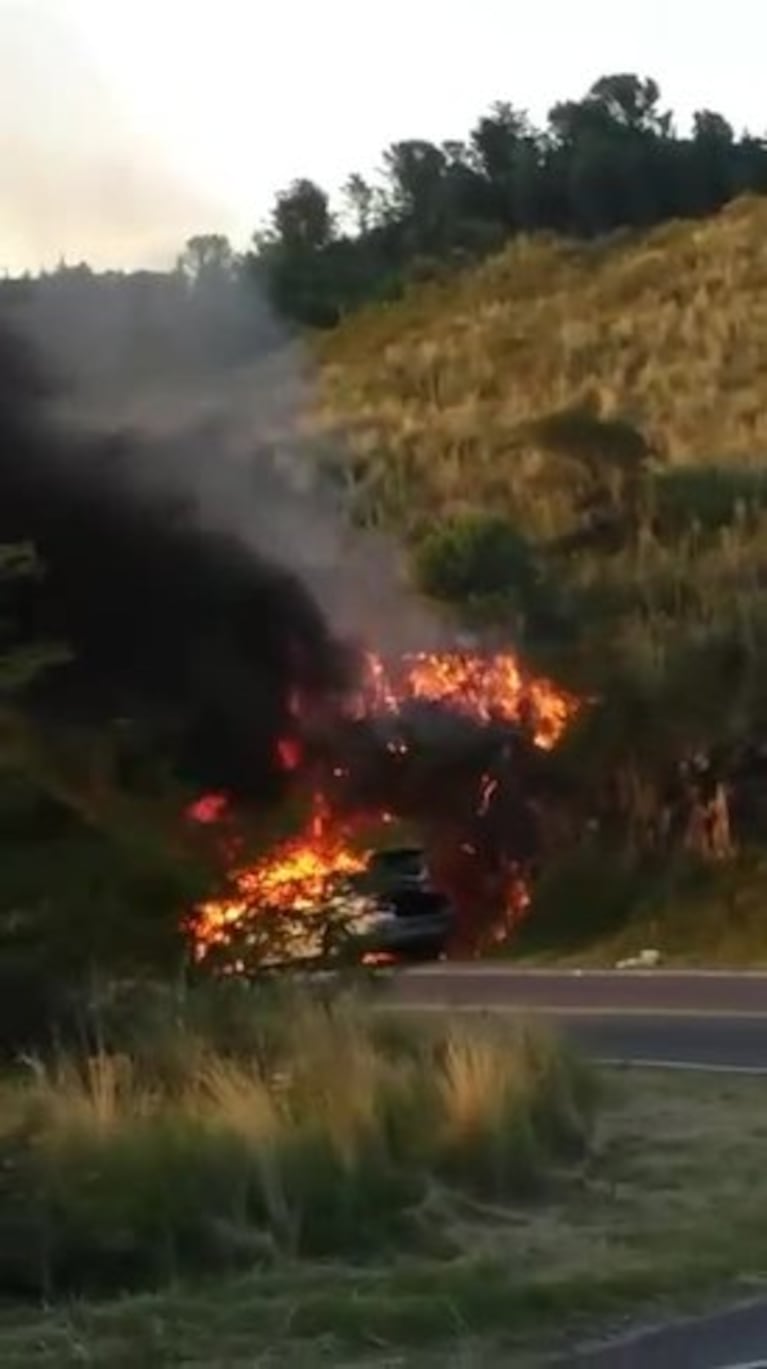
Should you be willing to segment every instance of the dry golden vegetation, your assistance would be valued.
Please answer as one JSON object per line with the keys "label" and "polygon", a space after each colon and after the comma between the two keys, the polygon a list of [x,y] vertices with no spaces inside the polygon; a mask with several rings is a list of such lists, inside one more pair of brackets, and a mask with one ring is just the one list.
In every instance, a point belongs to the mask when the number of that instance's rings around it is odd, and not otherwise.
{"label": "dry golden vegetation", "polygon": [[653,1074],[633,1070],[609,1083],[589,1159],[535,1203],[467,1196],[449,1203],[431,1198],[449,1243],[440,1253],[423,1247],[392,1259],[377,1253],[365,1262],[274,1259],[224,1279],[175,1286],[114,1301],[60,1304],[46,1309],[8,1307],[0,1320],[0,1362],[9,1369],[129,1369],[204,1368],[385,1369],[448,1365],[451,1369],[530,1368],[599,1327],[626,1326],[626,1315],[658,1317],[676,1307],[694,1310],[729,1292],[733,1297],[759,1288],[767,1256],[767,1222],[762,1175],[765,1126],[765,1089],[763,1079]]}
{"label": "dry golden vegetation", "polygon": [[[732,935],[737,900],[722,890],[704,952],[693,913],[664,928],[677,887],[655,888],[688,828],[683,813],[664,847],[668,798],[694,755],[716,758],[717,774],[739,791],[732,824],[737,846],[763,845],[766,818],[750,755],[766,726],[767,566],[767,277],[762,250],[767,223],[767,200],[744,197],[705,221],[672,222],[644,234],[627,230],[587,244],[544,236],[515,239],[498,255],[453,278],[414,285],[401,302],[362,310],[317,344],[321,367],[320,422],[343,436],[334,465],[358,520],[390,530],[406,547],[412,583],[462,622],[492,626],[541,669],[592,702],[555,758],[567,771],[575,848],[596,813],[600,837],[592,884],[565,882],[557,938],[560,952],[578,928],[582,944],[597,931],[590,909],[603,904],[605,849],[618,854],[619,883],[632,883],[631,919],[638,895],[663,953],[709,956],[715,943],[725,959],[765,958],[763,923],[756,916]],[[763,875],[749,859],[733,876],[757,903]],[[610,906],[601,922],[611,939],[622,924],[623,912]],[[541,926],[542,891],[537,887],[531,926]],[[563,855],[562,828],[556,828],[555,857]]]}
{"label": "dry golden vegetation", "polygon": [[539,1194],[551,1170],[581,1160],[587,1146],[595,1097],[590,1074],[543,1031],[515,1030],[502,1036],[479,1027],[399,1025],[353,1001],[232,984],[177,999],[168,991],[155,998],[145,988],[138,999],[99,1014],[96,1053],[35,1062],[0,1078],[0,1282],[7,1292],[48,1296],[161,1284],[181,1274],[273,1267],[288,1259],[355,1257],[425,1248],[450,1250],[445,1224],[456,1193],[497,1201]]}
{"label": "dry golden vegetation", "polygon": [[761,251],[767,224],[767,201],[749,197],[735,202],[711,220],[665,224],[646,235],[625,231],[599,242],[575,243],[547,237],[521,238],[481,266],[449,280],[412,287],[402,303],[370,308],[351,317],[321,343],[324,421],[350,433],[355,455],[345,475],[363,493],[366,512],[391,512],[399,518],[416,505],[434,515],[478,506],[513,511],[517,502],[519,477],[536,468],[536,441],[528,426],[552,414],[585,404],[605,417],[629,422],[655,450],[675,463],[761,462],[767,454],[767,268]]}

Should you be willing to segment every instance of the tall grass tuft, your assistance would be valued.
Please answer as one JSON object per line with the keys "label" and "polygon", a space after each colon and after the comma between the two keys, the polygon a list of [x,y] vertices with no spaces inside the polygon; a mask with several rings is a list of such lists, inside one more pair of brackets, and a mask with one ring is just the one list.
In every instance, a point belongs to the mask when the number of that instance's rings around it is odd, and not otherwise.
{"label": "tall grass tuft", "polygon": [[287,1257],[356,1255],[423,1240],[425,1212],[436,1186],[517,1199],[536,1193],[552,1167],[575,1159],[587,1146],[594,1101],[587,1072],[538,1031],[395,1019],[350,996],[322,1000],[311,994],[245,991],[223,986],[219,993],[134,1002],[131,1015],[102,1023],[103,1045],[96,1053],[28,1064],[0,1087],[0,1282],[6,1290],[49,1295],[159,1283],[186,1272],[250,1266]]}

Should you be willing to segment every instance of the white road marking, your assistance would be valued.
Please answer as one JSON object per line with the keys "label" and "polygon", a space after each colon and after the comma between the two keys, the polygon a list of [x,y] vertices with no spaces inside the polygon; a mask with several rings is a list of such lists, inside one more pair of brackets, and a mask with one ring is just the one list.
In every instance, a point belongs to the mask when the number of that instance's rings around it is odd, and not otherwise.
{"label": "white road marking", "polygon": [[525,967],[509,963],[478,961],[473,962],[443,961],[426,965],[404,966],[395,971],[397,976],[412,978],[448,977],[453,976],[483,977],[502,976],[525,978],[601,978],[616,980],[637,978],[663,981],[672,978],[697,979],[767,980],[767,970],[730,970],[663,967],[642,969],[620,970],[613,967],[545,967],[541,966]]}
{"label": "white road marking", "polygon": [[[617,1017],[659,1017],[658,1013],[640,1010],[537,1008],[525,1009],[512,1005],[417,1003],[382,1002],[373,1005],[377,1010],[392,1011],[409,1011],[444,1014],[448,1012],[471,1013],[478,1015],[515,1015],[522,1019],[537,1012],[550,1016]],[[748,1066],[675,1059],[660,1059],[626,1056],[613,1057],[595,1057],[595,1064],[611,1068],[628,1067],[649,1069],[694,1071],[726,1075],[767,1076],[767,1066]],[[681,1017],[732,1017],[759,1021],[767,1019],[767,1014],[724,1014],[677,1011],[662,1014],[665,1018]]]}
{"label": "white road marking", "polygon": [[388,1009],[433,1012],[461,1012],[526,1015],[542,1012],[548,1016],[626,1018],[650,1018],[655,1020],[686,1019],[767,1021],[767,1011],[662,1007],[658,1005],[643,1007],[615,1004],[608,1006],[596,1006],[533,1004],[510,1001],[506,1003],[490,1004],[479,1001],[456,1003],[447,999],[441,1002],[417,1001],[402,999],[377,1005]]}
{"label": "white road marking", "polygon": [[[747,1066],[706,1063],[697,1061],[693,1062],[681,1060],[649,1059],[629,1057],[595,1058],[595,1064],[611,1068],[625,1067],[658,1070],[680,1070],[728,1075],[741,1075],[759,1077],[767,1076],[767,1066]],[[748,1366],[723,1366],[722,1369],[748,1369]],[[767,1369],[767,1361],[763,1368]]]}

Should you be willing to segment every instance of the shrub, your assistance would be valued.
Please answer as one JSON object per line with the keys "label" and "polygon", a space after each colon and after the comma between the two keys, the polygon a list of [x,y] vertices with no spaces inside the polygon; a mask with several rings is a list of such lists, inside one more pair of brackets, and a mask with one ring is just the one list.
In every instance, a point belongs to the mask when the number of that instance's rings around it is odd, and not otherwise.
{"label": "shrub", "polygon": [[736,521],[754,520],[767,503],[767,478],[763,470],[736,464],[679,467],[666,471],[654,485],[655,520],[661,537],[678,537],[694,527],[710,534]]}
{"label": "shrub", "polygon": [[617,934],[656,892],[652,874],[623,852],[616,852],[595,843],[564,853],[546,867],[535,887],[531,912],[521,928],[514,948],[521,953],[565,953],[582,949],[602,937]]}
{"label": "shrub", "polygon": [[473,599],[488,598],[502,594],[526,596],[536,580],[536,570],[528,544],[507,520],[496,515],[476,513],[451,521],[428,534],[414,552],[414,577],[421,592],[446,603],[461,604]]}

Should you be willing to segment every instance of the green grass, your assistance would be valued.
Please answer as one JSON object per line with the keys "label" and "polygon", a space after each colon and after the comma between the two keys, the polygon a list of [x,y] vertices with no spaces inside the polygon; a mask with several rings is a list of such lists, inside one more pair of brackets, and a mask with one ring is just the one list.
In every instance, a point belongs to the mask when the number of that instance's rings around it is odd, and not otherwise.
{"label": "green grass", "polygon": [[587,966],[613,965],[648,948],[658,949],[665,965],[732,968],[767,967],[767,863],[761,851],[746,848],[729,861],[709,867],[678,860],[648,868],[602,854],[577,853],[546,871],[536,892],[531,914],[514,943],[499,952],[527,962]]}
{"label": "green grass", "polygon": [[767,1282],[767,1194],[762,1180],[767,1118],[767,1087],[764,1080],[626,1072],[611,1079],[588,1163],[553,1186],[543,1202],[493,1201],[467,1196],[448,1204],[436,1193],[431,1201],[447,1211],[452,1252],[402,1251],[362,1263],[290,1259],[259,1270],[100,1303],[77,1302],[41,1310],[8,1308],[0,1316],[0,1362],[9,1369],[87,1366],[158,1369],[173,1365],[235,1369],[257,1366],[363,1366],[368,1369],[398,1366],[526,1366],[539,1363],[539,1356],[599,1327],[623,1326],[626,1319],[706,1306],[715,1298],[756,1291]]}
{"label": "green grass", "polygon": [[426,1027],[388,1023],[348,996],[318,1001],[308,994],[288,995],[234,985],[177,1002],[159,997],[150,1012],[135,1000],[126,1012],[101,1014],[102,1047],[94,1054],[35,1063],[3,1080],[0,1096],[0,1281],[10,1291],[50,1297],[166,1284],[181,1275],[274,1267],[284,1260],[380,1257],[384,1251],[450,1250],[448,1213],[455,1194],[495,1201],[531,1197],[544,1190],[551,1169],[578,1161],[587,1147],[593,1107],[591,1076],[548,1034],[519,1027],[510,1035],[443,1022]]}

